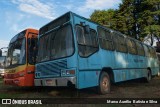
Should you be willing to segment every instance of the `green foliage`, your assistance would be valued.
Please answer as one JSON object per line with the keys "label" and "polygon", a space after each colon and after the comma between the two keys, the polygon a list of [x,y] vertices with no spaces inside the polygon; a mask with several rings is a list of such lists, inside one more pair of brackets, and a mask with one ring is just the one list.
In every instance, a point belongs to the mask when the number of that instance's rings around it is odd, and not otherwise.
{"label": "green foliage", "polygon": [[127,35],[135,38],[135,36],[137,33],[137,29],[134,25],[138,25],[139,29],[138,33],[141,39],[149,34],[151,34],[156,36],[160,36],[160,0],[139,0],[141,1],[139,5],[137,5],[135,4],[135,0],[122,0],[122,4],[119,5],[119,9],[117,10],[110,9],[108,10],[95,10],[90,17],[91,20],[108,27],[119,31]]}
{"label": "green foliage", "polygon": [[160,36],[160,25],[148,25],[150,26],[146,26],[144,29],[144,32],[142,32],[142,35],[150,34],[154,34],[155,35]]}
{"label": "green foliage", "polygon": [[116,24],[116,29],[125,34],[128,35],[132,36],[133,32],[133,28],[135,21],[133,17],[133,12],[134,8],[132,4],[132,1],[134,0],[122,0],[122,4],[120,4],[119,9],[117,12],[116,16],[116,20],[117,26]]}
{"label": "green foliage", "polygon": [[155,36],[159,36],[160,34],[160,0],[143,0],[142,2],[140,15],[139,20],[140,25],[141,23],[141,36],[143,37],[147,35],[147,34],[151,34],[151,35],[153,34]]}
{"label": "green foliage", "polygon": [[115,24],[115,19],[113,18],[115,15],[115,10],[111,9],[107,10],[108,11],[104,10],[95,10],[90,17],[91,20],[98,23],[108,27],[113,28]]}

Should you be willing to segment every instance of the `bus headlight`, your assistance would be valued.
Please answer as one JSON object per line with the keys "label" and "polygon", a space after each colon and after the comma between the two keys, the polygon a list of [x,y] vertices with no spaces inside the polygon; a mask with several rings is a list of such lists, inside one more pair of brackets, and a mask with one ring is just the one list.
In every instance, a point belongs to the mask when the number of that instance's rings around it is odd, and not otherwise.
{"label": "bus headlight", "polygon": [[66,74],[69,75],[74,75],[75,74],[75,70],[66,70]]}
{"label": "bus headlight", "polygon": [[73,70],[61,70],[61,75],[65,76],[66,75],[75,75],[75,70],[71,69]]}
{"label": "bus headlight", "polygon": [[22,77],[26,74],[23,72],[22,72],[18,74],[20,75],[18,76]]}

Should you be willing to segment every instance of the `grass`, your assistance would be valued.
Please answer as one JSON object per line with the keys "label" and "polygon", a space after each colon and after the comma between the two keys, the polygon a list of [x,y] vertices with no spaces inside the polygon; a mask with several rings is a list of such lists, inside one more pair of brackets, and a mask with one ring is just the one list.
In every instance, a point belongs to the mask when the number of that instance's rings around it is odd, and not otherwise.
{"label": "grass", "polygon": [[0,98],[16,98],[20,96],[22,95],[20,94],[16,94],[4,93],[0,93]]}
{"label": "grass", "polygon": [[0,78],[0,98],[16,98],[22,95],[18,93],[14,93],[12,92],[10,93],[9,91],[8,93],[5,85],[3,85],[3,78]]}
{"label": "grass", "polygon": [[1,90],[1,86],[3,85],[3,79],[4,78],[0,77],[0,88]]}
{"label": "grass", "polygon": [[2,77],[0,75],[0,80],[2,80]]}

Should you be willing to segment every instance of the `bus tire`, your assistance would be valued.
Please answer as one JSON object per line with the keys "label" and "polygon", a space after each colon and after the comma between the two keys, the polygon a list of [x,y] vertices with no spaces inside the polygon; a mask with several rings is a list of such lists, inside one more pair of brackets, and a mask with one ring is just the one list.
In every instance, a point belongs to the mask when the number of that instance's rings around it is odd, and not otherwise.
{"label": "bus tire", "polygon": [[147,75],[145,79],[145,80],[148,84],[150,82],[152,78],[151,71],[150,69],[147,69]]}
{"label": "bus tire", "polygon": [[110,78],[108,74],[109,73],[103,72],[102,72],[99,79],[99,83],[98,90],[99,94],[106,94],[110,92],[110,86],[111,88],[110,82]]}

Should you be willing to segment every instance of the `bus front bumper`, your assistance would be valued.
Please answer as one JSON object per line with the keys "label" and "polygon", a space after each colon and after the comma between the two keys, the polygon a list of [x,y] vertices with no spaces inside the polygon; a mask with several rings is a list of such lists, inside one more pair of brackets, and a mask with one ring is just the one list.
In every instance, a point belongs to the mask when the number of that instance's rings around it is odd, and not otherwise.
{"label": "bus front bumper", "polygon": [[76,83],[76,77],[61,77],[59,78],[47,78],[35,79],[34,82],[35,86],[67,86],[72,84],[73,85],[77,84]]}
{"label": "bus front bumper", "polygon": [[8,79],[4,78],[4,84],[6,85],[19,86],[24,86],[24,77],[20,77],[18,78],[10,79],[6,78]]}

